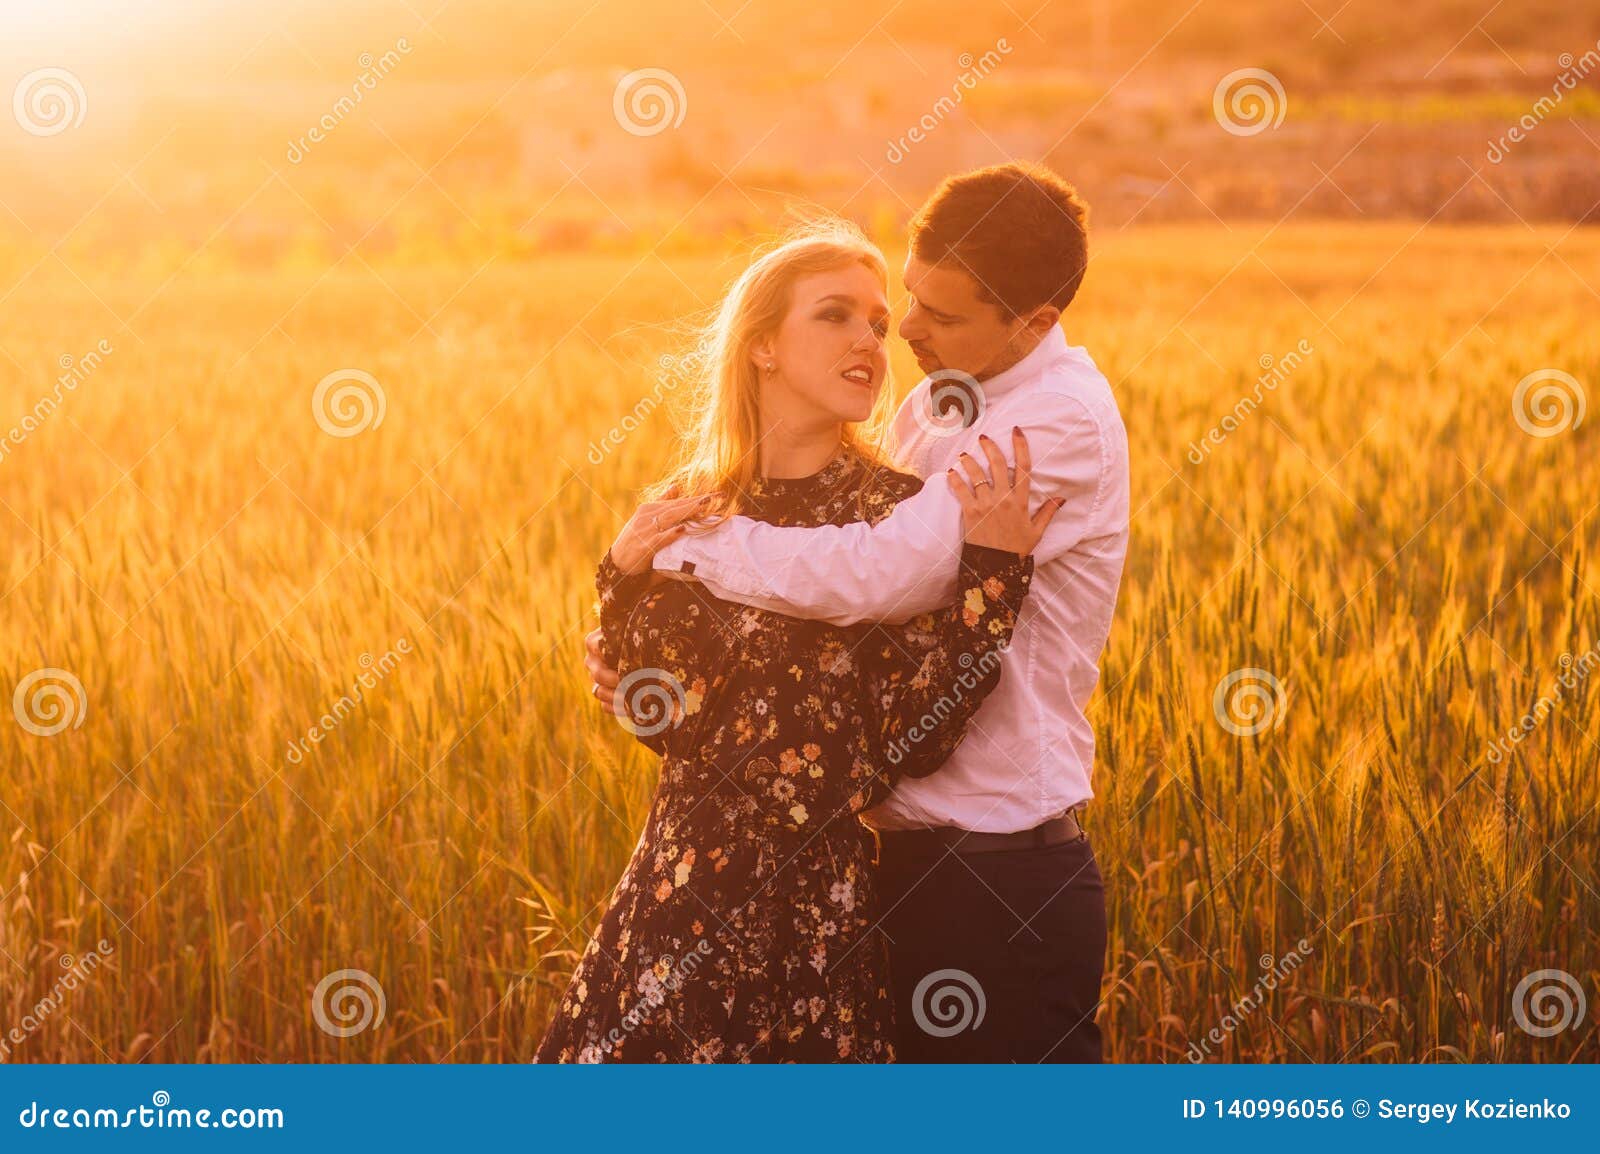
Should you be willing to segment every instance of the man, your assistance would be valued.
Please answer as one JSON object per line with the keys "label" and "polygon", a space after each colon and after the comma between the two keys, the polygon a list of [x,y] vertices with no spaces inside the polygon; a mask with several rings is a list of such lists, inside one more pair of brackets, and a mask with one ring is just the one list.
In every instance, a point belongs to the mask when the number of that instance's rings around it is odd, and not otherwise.
{"label": "man", "polygon": [[[1085,350],[1068,344],[1057,322],[1079,288],[1087,264],[1086,208],[1072,187],[1044,167],[1007,164],[950,177],[913,218],[904,278],[912,303],[899,328],[928,377],[908,396],[895,419],[899,461],[931,482],[877,525],[779,527],[736,517],[710,533],[682,537],[656,554],[655,568],[691,574],[717,597],[836,624],[904,620],[953,602],[963,535],[960,505],[940,474],[984,461],[1020,427],[1032,449],[1032,479],[1041,496],[1065,502],[1036,548],[1032,591],[1005,657],[999,686],[978,710],[965,740],[935,774],[905,781],[863,820],[876,831],[881,867],[879,885],[896,992],[903,1061],[1099,1061],[1102,1046],[1095,1016],[1107,942],[1103,890],[1093,852],[1075,814],[1090,797],[1094,734],[1085,714],[1112,618],[1127,544],[1129,507],[1126,433],[1110,388]],[[591,637],[589,664],[603,702],[616,684]]]}

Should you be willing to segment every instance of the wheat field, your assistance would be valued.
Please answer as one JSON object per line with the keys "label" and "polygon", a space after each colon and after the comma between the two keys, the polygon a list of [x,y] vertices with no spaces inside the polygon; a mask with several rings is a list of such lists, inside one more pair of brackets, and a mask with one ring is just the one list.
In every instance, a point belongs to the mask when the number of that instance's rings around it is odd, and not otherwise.
{"label": "wheat field", "polygon": [[[579,646],[592,621],[592,567],[672,448],[674,325],[714,299],[745,247],[435,261],[96,266],[73,260],[10,268],[0,363],[0,521],[5,522],[0,683],[8,698],[39,669],[72,674],[59,697],[18,696],[0,728],[0,981],[10,1061],[526,1061],[636,839],[653,790],[653,759],[587,697]],[[1600,991],[1599,744],[1587,655],[1600,643],[1594,425],[1529,431],[1514,410],[1517,382],[1544,369],[1600,384],[1594,229],[1288,225],[1143,227],[1097,235],[1089,278],[1065,325],[1113,381],[1131,437],[1134,511],[1127,572],[1092,714],[1101,747],[1088,824],[1106,877],[1111,928],[1101,1026],[1116,1061],[1181,1061],[1229,1018],[1205,1056],[1230,1061],[1564,1061],[1598,1056],[1594,1022],[1541,1039],[1513,1024],[1513,993],[1524,975],[1555,968]],[[348,437],[328,433],[312,411],[318,382],[348,368],[370,373],[383,392],[382,421]],[[347,1038],[324,1025],[346,970],[381,1018]],[[1243,668],[1268,673],[1267,695],[1227,702],[1268,724],[1217,709],[1218,683]],[[91,950],[107,956],[41,1014],[40,1001]],[[1257,1007],[1238,1004],[1292,950],[1296,964]],[[16,428],[65,373],[75,381],[19,438]],[[896,348],[897,389],[916,381],[908,354]]]}

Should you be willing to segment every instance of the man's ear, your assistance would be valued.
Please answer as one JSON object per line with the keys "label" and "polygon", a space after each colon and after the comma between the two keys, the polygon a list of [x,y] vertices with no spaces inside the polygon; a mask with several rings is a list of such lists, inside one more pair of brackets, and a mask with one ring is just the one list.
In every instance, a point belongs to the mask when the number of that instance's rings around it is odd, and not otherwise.
{"label": "man's ear", "polygon": [[1045,305],[1038,308],[1024,320],[1024,329],[1036,339],[1044,339],[1058,323],[1061,313],[1060,309],[1052,305]]}

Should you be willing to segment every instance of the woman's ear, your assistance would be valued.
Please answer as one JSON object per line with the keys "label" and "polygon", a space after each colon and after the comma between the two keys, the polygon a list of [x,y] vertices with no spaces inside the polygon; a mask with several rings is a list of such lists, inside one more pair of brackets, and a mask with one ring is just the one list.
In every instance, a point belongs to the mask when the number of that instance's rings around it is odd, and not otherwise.
{"label": "woman's ear", "polygon": [[769,367],[775,363],[772,338],[768,336],[763,336],[753,341],[749,347],[749,357],[758,374],[770,371]]}

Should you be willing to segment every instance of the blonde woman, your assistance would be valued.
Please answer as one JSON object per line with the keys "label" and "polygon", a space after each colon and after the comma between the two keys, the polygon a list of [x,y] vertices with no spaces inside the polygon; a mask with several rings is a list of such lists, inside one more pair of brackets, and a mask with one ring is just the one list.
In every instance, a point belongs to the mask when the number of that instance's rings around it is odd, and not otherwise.
{"label": "blonde woman", "polygon": [[718,600],[697,583],[652,574],[651,559],[667,540],[734,514],[801,527],[880,520],[923,483],[886,465],[877,445],[888,412],[886,267],[881,253],[847,223],[826,221],[788,239],[755,261],[732,285],[691,360],[701,375],[699,423],[678,468],[630,518],[597,572],[604,656],[623,676],[616,703],[638,737],[662,757],[659,785],[646,828],[538,1050],[538,1061],[893,1061],[894,1011],[874,886],[872,845],[856,817],[903,776],[932,773],[960,740],[977,705],[992,689],[1032,572],[1031,551],[1057,507],[1053,501],[1029,516],[1024,444],[1015,486],[1001,494],[974,462],[965,479],[952,476],[968,527],[956,603],[901,625],[838,627]]}

